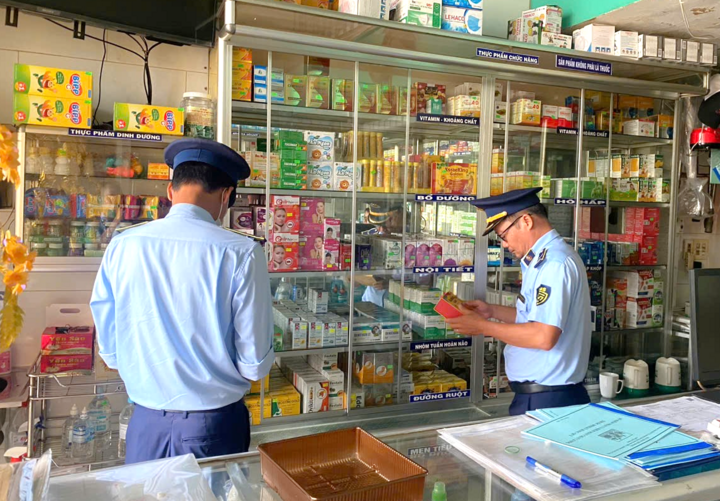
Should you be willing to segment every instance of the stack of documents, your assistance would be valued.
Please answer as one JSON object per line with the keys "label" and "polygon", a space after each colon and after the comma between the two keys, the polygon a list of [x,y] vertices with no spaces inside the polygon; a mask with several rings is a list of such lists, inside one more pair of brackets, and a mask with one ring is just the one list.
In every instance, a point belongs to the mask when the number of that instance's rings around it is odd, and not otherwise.
{"label": "stack of documents", "polygon": [[542,423],[525,431],[525,435],[588,453],[625,462],[641,468],[662,479],[673,478],[708,470],[720,468],[720,453],[712,445],[679,431],[679,425],[631,413],[608,402],[594,404],[528,411],[528,415]]}

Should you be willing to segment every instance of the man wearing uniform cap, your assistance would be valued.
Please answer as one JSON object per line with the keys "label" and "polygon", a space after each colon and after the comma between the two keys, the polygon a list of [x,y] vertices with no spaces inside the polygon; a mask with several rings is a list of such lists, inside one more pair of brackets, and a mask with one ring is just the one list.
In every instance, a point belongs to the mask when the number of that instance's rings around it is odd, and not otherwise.
{"label": "man wearing uniform cap", "polygon": [[131,463],[191,453],[200,458],[248,451],[250,436],[249,414],[242,398],[253,382],[267,376],[273,363],[271,296],[267,262],[261,246],[251,238],[218,226],[235,199],[237,181],[249,177],[250,169],[242,157],[226,145],[207,140],[182,138],[165,149],[165,161],[173,170],[173,178],[167,189],[173,206],[166,218],[127,229],[111,240],[102,261],[92,293],[91,306],[97,330],[100,355],[110,368],[117,368],[136,407],[127,431],[126,463]]}
{"label": "man wearing uniform cap", "polygon": [[523,414],[529,410],[589,403],[589,397],[582,383],[587,371],[591,341],[590,297],[585,266],[577,253],[550,225],[545,207],[541,204],[537,194],[542,188],[532,188],[512,191],[497,196],[476,200],[473,204],[486,212],[487,227],[483,235],[494,231],[504,247],[521,260],[522,286],[515,308],[489,304],[479,300],[466,302],[463,309],[464,316],[446,320],[456,332],[465,335],[484,335],[493,337],[507,344],[504,350],[507,376],[515,396],[510,407],[510,415]]}

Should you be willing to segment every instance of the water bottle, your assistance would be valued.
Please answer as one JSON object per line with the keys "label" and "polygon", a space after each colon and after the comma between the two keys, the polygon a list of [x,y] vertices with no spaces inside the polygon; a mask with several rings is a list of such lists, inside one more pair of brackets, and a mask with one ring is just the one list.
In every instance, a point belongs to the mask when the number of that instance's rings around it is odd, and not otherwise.
{"label": "water bottle", "polygon": [[123,459],[126,457],[126,439],[128,426],[134,411],[134,404],[132,400],[128,398],[128,404],[123,409],[119,418],[119,431],[118,454],[118,458]]}
{"label": "water bottle", "polygon": [[72,445],[71,454],[72,458],[78,461],[93,461],[95,454],[94,430],[93,421],[88,415],[87,408],[84,407],[79,417],[74,421],[72,433]]}
{"label": "water bottle", "polygon": [[89,416],[94,422],[94,431],[95,447],[98,451],[105,450],[111,445],[111,432],[110,425],[111,407],[107,398],[103,395],[99,395],[94,398],[89,407]]}
{"label": "water bottle", "polygon": [[70,412],[70,416],[65,422],[63,426],[63,438],[62,442],[63,446],[63,450],[62,453],[65,458],[71,458],[73,440],[73,427],[78,415],[78,411],[77,407],[74,403]]}
{"label": "water bottle", "polygon": [[290,300],[292,296],[293,290],[293,286],[288,282],[286,277],[283,277],[275,292],[275,299],[279,301],[282,300]]}

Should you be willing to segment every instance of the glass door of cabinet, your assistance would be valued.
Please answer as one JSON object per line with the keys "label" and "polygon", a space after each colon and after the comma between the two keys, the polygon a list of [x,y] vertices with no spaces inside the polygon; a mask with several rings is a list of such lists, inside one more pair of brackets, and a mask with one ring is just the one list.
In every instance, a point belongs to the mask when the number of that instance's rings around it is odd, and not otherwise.
{"label": "glass door of cabinet", "polygon": [[67,129],[30,126],[22,126],[18,137],[22,153],[23,188],[18,191],[18,200],[23,200],[23,208],[16,214],[16,232],[24,238],[39,257],[102,257],[107,246],[118,230],[131,225],[164,217],[171,208],[166,192],[171,173],[163,161],[163,148],[174,138],[166,137],[156,144],[142,141],[78,137],[68,135]]}

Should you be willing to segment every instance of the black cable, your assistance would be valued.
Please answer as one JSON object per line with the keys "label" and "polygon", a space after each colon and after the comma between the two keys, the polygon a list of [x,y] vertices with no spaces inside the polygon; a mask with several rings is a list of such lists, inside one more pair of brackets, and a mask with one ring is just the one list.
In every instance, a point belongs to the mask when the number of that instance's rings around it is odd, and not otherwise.
{"label": "black cable", "polygon": [[144,53],[145,49],[143,46],[131,33],[123,32],[125,34],[135,42],[140,48]]}
{"label": "black cable", "polygon": [[[118,48],[126,51],[144,60],[144,56],[132,50],[112,42],[106,41],[107,44]],[[49,22],[66,30],[73,32],[73,29],[51,19],[44,18]],[[85,37],[98,41],[102,42],[103,40],[94,36],[86,34]]]}
{"label": "black cable", "polygon": [[93,114],[93,121],[95,125],[99,125],[97,118],[97,114],[100,106],[102,95],[102,80],[103,76],[104,64],[106,59],[107,51],[106,38],[106,34],[107,30],[105,28],[103,31],[103,55],[101,60],[101,64],[100,68],[98,86],[98,97],[97,104],[95,110]]}

